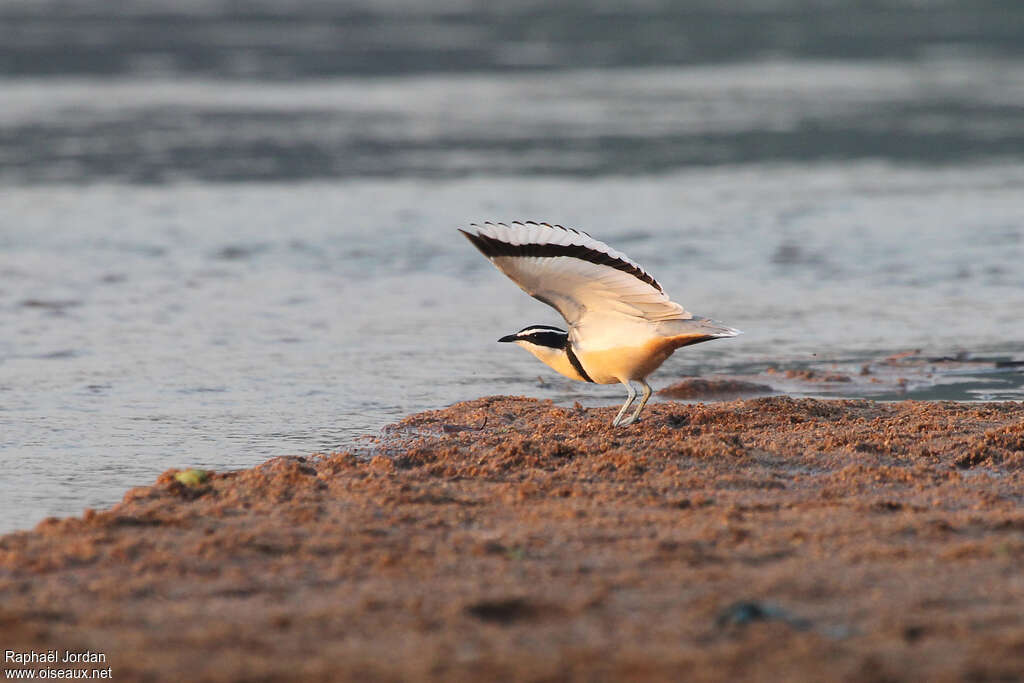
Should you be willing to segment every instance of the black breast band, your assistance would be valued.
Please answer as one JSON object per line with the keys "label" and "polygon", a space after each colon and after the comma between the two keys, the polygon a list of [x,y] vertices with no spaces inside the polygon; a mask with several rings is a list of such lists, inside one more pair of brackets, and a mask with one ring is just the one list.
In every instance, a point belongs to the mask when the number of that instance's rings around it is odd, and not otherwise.
{"label": "black breast band", "polygon": [[567,343],[565,348],[569,360],[572,366],[585,381],[592,383],[594,383],[594,381],[587,373],[573,350],[571,343]]}

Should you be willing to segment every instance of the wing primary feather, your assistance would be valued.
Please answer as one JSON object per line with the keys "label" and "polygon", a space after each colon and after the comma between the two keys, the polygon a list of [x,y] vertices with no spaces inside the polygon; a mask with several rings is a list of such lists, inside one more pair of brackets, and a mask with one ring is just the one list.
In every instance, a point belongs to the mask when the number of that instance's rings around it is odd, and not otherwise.
{"label": "wing primary feather", "polygon": [[531,257],[538,258],[571,257],[599,265],[604,265],[629,274],[650,285],[662,293],[662,286],[651,276],[637,266],[610,255],[584,245],[544,243],[513,244],[500,239],[481,234],[473,234],[459,229],[483,255],[490,259],[504,257]]}
{"label": "wing primary feather", "polygon": [[463,234],[471,243],[476,248],[486,257],[489,258],[485,245],[479,235],[468,232],[460,228],[459,232]]}
{"label": "wing primary feather", "polygon": [[[470,224],[469,231],[459,229],[475,248],[529,295],[554,308],[566,319],[571,331],[586,326],[588,343],[593,346],[614,341],[611,330],[618,330],[623,321],[640,320],[652,323],[693,318],[682,306],[670,300],[656,280],[622,253],[578,230],[534,221]],[[607,321],[614,319],[618,321],[611,327]]]}

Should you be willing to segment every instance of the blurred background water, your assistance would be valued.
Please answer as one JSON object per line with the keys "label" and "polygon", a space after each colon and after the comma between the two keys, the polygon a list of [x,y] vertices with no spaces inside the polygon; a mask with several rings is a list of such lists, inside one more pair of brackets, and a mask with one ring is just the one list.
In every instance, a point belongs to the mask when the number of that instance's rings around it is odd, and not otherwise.
{"label": "blurred background water", "polygon": [[560,323],[554,312],[522,294],[454,231],[472,221],[537,219],[583,228],[643,263],[686,308],[742,328],[745,336],[683,350],[654,377],[658,387],[691,375],[763,376],[774,368],[851,369],[906,350],[942,363],[909,383],[781,385],[793,393],[901,398],[1024,399],[1024,165],[1024,5],[1014,0],[834,0],[589,2],[353,0],[343,2],[0,0],[0,532],[112,502],[169,467],[243,468],[272,456],[347,448],[405,414],[489,394],[523,394],[588,405],[618,404],[622,390],[563,381],[520,350],[496,345],[495,339],[530,323]]}

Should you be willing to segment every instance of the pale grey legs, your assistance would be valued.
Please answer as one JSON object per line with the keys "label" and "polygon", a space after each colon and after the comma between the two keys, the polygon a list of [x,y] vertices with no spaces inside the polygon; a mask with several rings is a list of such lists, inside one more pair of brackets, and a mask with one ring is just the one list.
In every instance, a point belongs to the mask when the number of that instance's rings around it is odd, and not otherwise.
{"label": "pale grey legs", "polygon": [[624,382],[628,390],[628,398],[612,422],[612,426],[625,426],[631,424],[636,421],[652,394],[652,388],[648,385],[646,380],[637,380],[643,387],[643,393],[641,401],[630,417],[623,419],[624,414],[636,398],[637,392],[629,382]]}
{"label": "pale grey legs", "polygon": [[633,414],[625,424],[629,424],[636,421],[652,395],[653,391],[649,384],[644,379],[638,380],[643,387],[643,393],[641,401]]}
{"label": "pale grey legs", "polygon": [[627,399],[612,422],[612,426],[619,426],[625,413],[635,399],[637,395],[636,391],[629,382],[622,382],[627,387],[628,395]]}

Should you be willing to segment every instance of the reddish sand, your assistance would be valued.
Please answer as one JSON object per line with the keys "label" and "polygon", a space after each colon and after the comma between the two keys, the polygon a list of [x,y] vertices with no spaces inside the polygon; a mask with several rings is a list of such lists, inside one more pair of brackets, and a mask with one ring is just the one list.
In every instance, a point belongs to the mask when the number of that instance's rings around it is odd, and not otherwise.
{"label": "reddish sand", "polygon": [[769,385],[731,379],[717,379],[689,378],[659,390],[658,394],[665,397],[679,399],[696,399],[703,400],[748,397],[767,394],[778,393]]}
{"label": "reddish sand", "polygon": [[789,680],[907,681],[1016,680],[1024,677],[1024,410],[1021,404],[880,403],[769,398],[703,405],[650,405],[642,422],[619,430],[607,425],[615,409],[569,409],[522,398],[492,397],[406,418],[384,435],[368,459],[349,454],[272,460],[258,467],[186,485],[167,472],[152,486],[132,490],[117,507],[0,538],[0,649],[105,652],[115,680]]}

